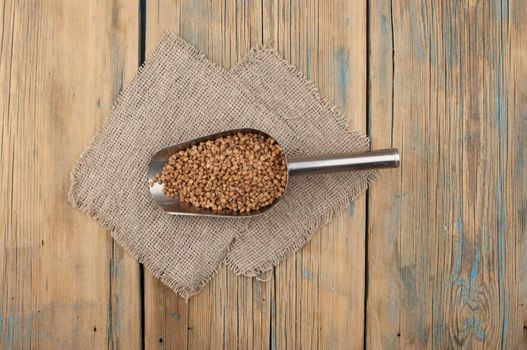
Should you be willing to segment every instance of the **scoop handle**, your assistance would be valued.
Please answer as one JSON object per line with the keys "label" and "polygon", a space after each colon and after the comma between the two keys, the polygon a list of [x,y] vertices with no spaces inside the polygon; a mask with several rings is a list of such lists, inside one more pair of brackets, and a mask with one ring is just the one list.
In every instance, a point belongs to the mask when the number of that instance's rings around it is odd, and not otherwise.
{"label": "scoop handle", "polygon": [[329,173],[354,170],[374,169],[385,168],[397,168],[400,164],[400,157],[397,149],[392,148],[359,153],[351,153],[329,154],[296,158],[288,160],[288,171],[290,175],[304,175],[318,173]]}

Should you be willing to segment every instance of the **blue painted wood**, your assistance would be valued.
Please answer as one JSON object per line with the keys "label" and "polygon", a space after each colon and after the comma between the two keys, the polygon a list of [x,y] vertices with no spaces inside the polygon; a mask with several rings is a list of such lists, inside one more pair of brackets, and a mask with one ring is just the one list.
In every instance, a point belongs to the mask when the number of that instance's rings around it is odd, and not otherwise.
{"label": "blue painted wood", "polygon": [[[517,159],[525,156],[524,143],[517,137],[525,128],[525,101],[518,96],[526,96],[527,89],[519,86],[527,74],[526,41],[520,33],[525,29],[526,3],[521,1],[503,1],[455,2],[370,0],[370,127],[373,147],[394,146],[401,150],[402,166],[371,189],[369,200],[369,275],[367,345],[373,348],[522,348],[527,346],[525,285],[527,277],[523,267],[527,257],[525,220],[521,215],[527,195],[524,162]],[[402,192],[407,194],[397,202],[393,199]]]}

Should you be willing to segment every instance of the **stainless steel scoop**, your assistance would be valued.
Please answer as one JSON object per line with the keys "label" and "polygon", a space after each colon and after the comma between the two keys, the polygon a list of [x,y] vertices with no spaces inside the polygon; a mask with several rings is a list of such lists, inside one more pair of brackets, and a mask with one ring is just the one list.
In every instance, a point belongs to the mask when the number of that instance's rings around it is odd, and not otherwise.
{"label": "stainless steel scoop", "polygon": [[[387,168],[397,168],[401,162],[397,149],[384,149],[360,153],[327,154],[289,159],[286,157],[288,176],[292,176],[322,173],[330,173],[342,171]],[[162,185],[156,182],[149,189],[154,200],[159,206],[170,214],[185,215],[196,215],[216,217],[244,217],[258,215],[268,210],[278,202],[280,198],[270,205],[248,213],[240,213],[226,209],[219,211],[195,207],[191,204],[164,195],[162,191]],[[245,133],[249,132],[261,134],[267,137],[271,136],[259,130],[245,128],[222,132],[164,148],[154,154],[151,159],[148,170],[148,181],[151,182],[155,175],[161,174],[163,167],[171,155],[177,152],[188,148],[203,141],[213,140],[220,137],[234,134],[238,132]]]}

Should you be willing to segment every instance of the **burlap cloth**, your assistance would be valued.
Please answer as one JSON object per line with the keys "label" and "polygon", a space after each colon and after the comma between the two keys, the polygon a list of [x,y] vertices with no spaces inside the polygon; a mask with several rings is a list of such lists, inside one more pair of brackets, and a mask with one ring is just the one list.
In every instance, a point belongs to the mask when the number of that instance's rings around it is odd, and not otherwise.
{"label": "burlap cloth", "polygon": [[235,128],[250,127],[269,133],[283,146],[287,156],[365,150],[369,148],[368,137],[346,129],[346,121],[337,110],[320,97],[315,87],[271,49],[254,47],[244,60],[228,71],[210,62],[192,46],[173,34],[167,34],[159,43],[152,56],[118,97],[111,116],[77,163],[71,177],[70,200],[75,206],[94,218],[110,231],[115,240],[165,284],[185,298],[197,293],[212,277],[223,261],[237,273],[247,276],[255,276],[270,269],[304,245],[315,230],[338,214],[377,177],[375,170],[290,178],[286,194],[276,206],[261,216],[242,219],[173,216],[163,211],[152,201],[147,182],[147,166],[151,155],[161,148],[203,136]]}

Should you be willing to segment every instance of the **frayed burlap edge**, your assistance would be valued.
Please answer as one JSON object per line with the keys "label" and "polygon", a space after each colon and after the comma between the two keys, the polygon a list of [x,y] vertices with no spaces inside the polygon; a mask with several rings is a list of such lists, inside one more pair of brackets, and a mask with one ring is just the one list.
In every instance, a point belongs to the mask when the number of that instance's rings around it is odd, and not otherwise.
{"label": "frayed burlap edge", "polygon": [[[74,190],[77,183],[77,176],[85,160],[97,143],[104,129],[111,119],[114,111],[128,95],[131,86],[144,69],[160,51],[166,42],[171,41],[174,45],[187,51],[191,57],[207,67],[216,69],[222,74],[227,74],[229,71],[210,60],[199,50],[191,44],[182,39],[172,32],[165,32],[152,54],[139,68],[132,78],[121,91],[112,107],[111,112],[93,138],[88,147],[80,156],[73,169],[70,176],[70,187],[68,193],[68,200],[73,206],[94,219],[111,233],[112,238],[140,263],[144,265],[153,275],[187,301],[193,295],[197,294],[218,272],[220,266],[216,267],[210,276],[201,280],[197,287],[191,290],[166,276],[162,269],[154,267],[145,255],[138,254],[134,251],[135,243],[129,240],[125,233],[121,231],[108,221],[104,214],[95,208],[91,209],[85,204],[79,203],[75,197]],[[306,244],[317,229],[330,222],[344,211],[348,204],[368,188],[368,186],[378,178],[378,171],[371,171],[367,177],[363,179],[356,188],[333,208],[329,208],[327,213],[323,217],[312,222],[302,233],[300,240],[296,241],[281,254],[267,264],[252,271],[240,271],[227,257],[227,250],[223,262],[238,275],[249,277],[255,277],[268,271],[279,264]],[[291,72],[312,95],[315,99],[326,111],[328,115],[336,120],[341,127],[350,137],[357,138],[365,147],[369,148],[369,138],[360,132],[349,129],[348,120],[339,109],[330,103],[320,93],[316,85],[305,77],[295,66],[290,64],[272,47],[257,45],[249,50],[241,61],[231,68],[232,73],[244,68],[261,51],[272,55]]]}

